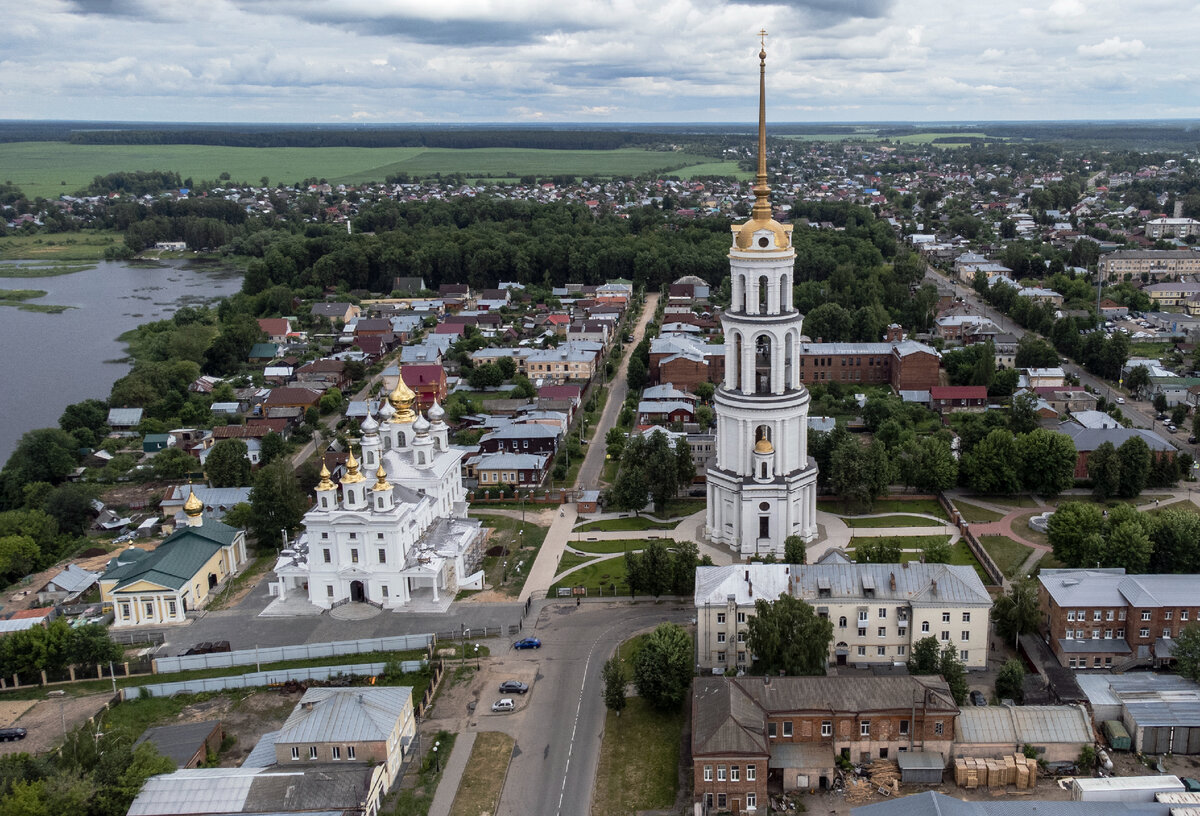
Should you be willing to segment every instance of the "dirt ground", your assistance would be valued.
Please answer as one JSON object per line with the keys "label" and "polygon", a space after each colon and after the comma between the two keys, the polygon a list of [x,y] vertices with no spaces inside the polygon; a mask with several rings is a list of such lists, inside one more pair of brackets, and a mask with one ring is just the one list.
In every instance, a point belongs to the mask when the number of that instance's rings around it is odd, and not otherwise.
{"label": "dirt ground", "polygon": [[178,717],[170,722],[157,723],[161,725],[195,722],[216,719],[222,720],[226,736],[234,736],[236,740],[232,748],[221,755],[219,766],[224,767],[238,767],[265,732],[279,729],[301,698],[302,692],[289,693],[278,690],[259,690],[242,694],[236,691],[200,702],[185,708]]}
{"label": "dirt ground", "polygon": [[[467,660],[465,669],[453,661],[447,661],[447,675],[434,705],[422,719],[422,727],[431,733],[441,730],[462,732],[468,725],[477,727],[481,719],[508,717],[512,714],[492,714],[490,707],[494,701],[503,697],[512,697],[516,706],[514,713],[520,712],[527,706],[530,695],[536,692],[537,675],[535,666],[523,660],[494,657],[480,660],[480,670],[475,670],[473,660]],[[518,680],[530,686],[526,695],[499,693],[499,684],[507,680]],[[474,705],[473,711],[468,707]]]}
{"label": "dirt ground", "polygon": [[[29,735],[23,740],[14,742],[0,742],[0,755],[26,752],[35,754],[48,751],[61,741],[64,733],[78,727],[100,712],[112,698],[111,692],[77,697],[67,696],[54,700],[20,701],[5,702],[0,710],[0,720],[6,724],[26,728]],[[25,705],[25,710],[19,714],[16,709]]]}

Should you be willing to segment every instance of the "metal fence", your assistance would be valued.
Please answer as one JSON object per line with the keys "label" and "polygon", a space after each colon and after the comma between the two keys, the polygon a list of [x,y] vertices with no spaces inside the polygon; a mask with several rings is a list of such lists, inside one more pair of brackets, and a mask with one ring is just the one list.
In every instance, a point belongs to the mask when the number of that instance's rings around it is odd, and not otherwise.
{"label": "metal fence", "polygon": [[[363,663],[346,665],[283,669],[223,677],[198,679],[125,688],[121,690],[123,700],[135,699],[144,693],[154,697],[168,697],[182,693],[195,693],[275,685],[290,681],[327,680],[334,677],[347,675],[368,676],[378,675],[384,671],[386,663]],[[424,660],[402,661],[401,670],[406,673],[418,671],[428,663]]]}
{"label": "metal fence", "polygon": [[[450,646],[470,640],[474,640],[504,636],[504,628],[499,626],[492,626],[488,627],[465,628],[455,631],[453,630],[436,634],[436,640],[439,644],[444,643]],[[509,626],[510,632],[513,627]]]}
{"label": "metal fence", "polygon": [[265,647],[227,652],[159,658],[155,660],[155,673],[166,673],[211,668],[226,668],[237,666],[331,657],[372,652],[389,652],[428,648],[434,636],[430,634],[385,637],[278,647]]}
{"label": "metal fence", "polygon": [[164,633],[156,631],[122,631],[109,629],[109,638],[118,645],[137,645],[142,644],[159,645],[165,642]]}

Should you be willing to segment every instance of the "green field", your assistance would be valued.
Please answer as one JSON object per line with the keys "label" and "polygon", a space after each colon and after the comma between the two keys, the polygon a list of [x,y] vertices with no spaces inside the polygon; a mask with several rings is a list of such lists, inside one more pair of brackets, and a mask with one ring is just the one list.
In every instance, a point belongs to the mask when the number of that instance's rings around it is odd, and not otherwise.
{"label": "green field", "polygon": [[264,175],[274,183],[291,184],[310,177],[323,178],[332,184],[383,181],[387,175],[402,172],[421,176],[458,173],[473,177],[510,177],[562,174],[597,176],[634,175],[667,169],[682,176],[682,168],[700,165],[714,166],[710,158],[686,153],[649,151],[631,148],[612,150],[547,150],[496,148],[466,150],[411,148],[245,148],[193,145],[75,145],[63,142],[19,142],[0,144],[0,179],[16,184],[29,196],[53,198],[85,188],[95,176],[121,171],[156,170],[176,171],[184,178],[216,180],[222,172],[228,172],[233,180],[257,184]]}
{"label": "green field", "polygon": [[753,173],[742,170],[737,161],[724,161],[722,162],[709,162],[691,166],[674,174],[687,179],[710,176],[730,176],[742,180],[751,180],[755,177]]}
{"label": "green field", "polygon": [[0,260],[43,260],[65,267],[65,262],[102,260],[108,247],[123,243],[123,234],[115,231],[95,230],[54,234],[11,235],[0,238]]}
{"label": "green field", "polygon": [[874,517],[850,517],[843,519],[848,527],[855,528],[917,527],[936,527],[944,523],[919,516],[903,515],[889,515]]}

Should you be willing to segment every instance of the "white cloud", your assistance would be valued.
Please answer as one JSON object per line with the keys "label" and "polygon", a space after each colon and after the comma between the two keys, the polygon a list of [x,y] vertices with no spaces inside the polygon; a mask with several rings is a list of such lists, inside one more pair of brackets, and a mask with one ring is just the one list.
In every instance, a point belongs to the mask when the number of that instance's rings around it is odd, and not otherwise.
{"label": "white cloud", "polygon": [[1081,56],[1093,58],[1132,58],[1140,55],[1146,48],[1143,42],[1139,39],[1124,41],[1118,36],[1114,36],[1094,45],[1079,45],[1076,50]]}

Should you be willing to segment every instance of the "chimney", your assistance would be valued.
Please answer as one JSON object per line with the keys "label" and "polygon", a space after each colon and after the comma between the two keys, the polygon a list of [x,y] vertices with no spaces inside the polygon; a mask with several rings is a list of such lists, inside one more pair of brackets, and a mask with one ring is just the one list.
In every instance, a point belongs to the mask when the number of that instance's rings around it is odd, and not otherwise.
{"label": "chimney", "polygon": [[301,703],[302,710],[311,711],[314,707],[314,703],[311,701],[306,701]]}
{"label": "chimney", "polygon": [[896,579],[895,574],[893,571],[890,575],[889,585],[891,590],[894,591],[896,590]]}
{"label": "chimney", "polygon": [[937,580],[932,578],[931,583],[931,593],[937,595]]}

